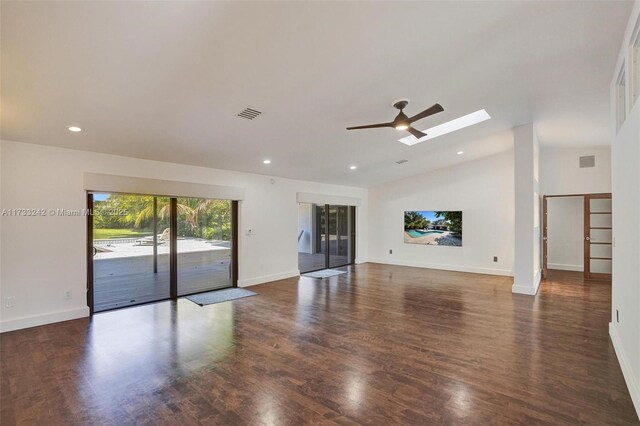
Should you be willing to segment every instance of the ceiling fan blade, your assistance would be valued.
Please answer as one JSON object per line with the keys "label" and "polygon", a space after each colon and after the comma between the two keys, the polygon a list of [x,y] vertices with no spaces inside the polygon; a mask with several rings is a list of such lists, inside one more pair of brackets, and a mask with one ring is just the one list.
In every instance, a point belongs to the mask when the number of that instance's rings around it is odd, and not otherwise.
{"label": "ceiling fan blade", "polygon": [[419,139],[428,135],[418,130],[413,127],[409,126],[406,130],[418,139]]}
{"label": "ceiling fan blade", "polygon": [[444,111],[443,107],[439,104],[437,103],[432,106],[408,119],[408,123],[412,123],[421,119],[440,112]]}
{"label": "ceiling fan blade", "polygon": [[363,125],[364,126],[347,127],[347,130],[368,129],[374,128],[393,127],[393,123],[377,123],[379,124]]}

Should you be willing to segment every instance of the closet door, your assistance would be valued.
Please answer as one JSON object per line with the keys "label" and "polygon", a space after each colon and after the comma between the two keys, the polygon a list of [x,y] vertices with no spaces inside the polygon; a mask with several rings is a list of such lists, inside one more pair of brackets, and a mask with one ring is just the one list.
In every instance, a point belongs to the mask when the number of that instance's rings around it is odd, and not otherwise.
{"label": "closet door", "polygon": [[585,195],[584,200],[584,278],[587,280],[611,280],[612,266],[612,211],[611,194],[594,194],[592,195]]}

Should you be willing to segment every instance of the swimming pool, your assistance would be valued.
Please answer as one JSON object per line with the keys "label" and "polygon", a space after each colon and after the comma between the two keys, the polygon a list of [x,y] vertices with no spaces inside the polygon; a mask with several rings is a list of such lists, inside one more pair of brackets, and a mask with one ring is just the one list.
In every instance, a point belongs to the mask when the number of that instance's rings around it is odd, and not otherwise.
{"label": "swimming pool", "polygon": [[444,233],[444,231],[434,230],[423,231],[415,230],[407,230],[409,231],[405,231],[412,237],[417,238],[432,234],[440,234]]}

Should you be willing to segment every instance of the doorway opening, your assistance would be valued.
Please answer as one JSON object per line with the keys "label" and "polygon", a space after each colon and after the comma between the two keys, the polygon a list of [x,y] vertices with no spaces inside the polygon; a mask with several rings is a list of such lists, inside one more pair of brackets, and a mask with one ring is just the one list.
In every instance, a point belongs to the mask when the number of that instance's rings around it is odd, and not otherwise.
{"label": "doorway opening", "polygon": [[350,265],[355,262],[355,221],[356,211],[354,206],[302,203],[298,203],[298,263],[300,272],[303,273]]}
{"label": "doorway opening", "polygon": [[87,220],[88,303],[92,313],[169,299],[201,292],[237,286],[237,201],[197,198],[114,193],[87,192],[87,207],[92,213]]}
{"label": "doorway opening", "polygon": [[548,269],[575,271],[582,272],[584,280],[591,280],[610,281],[612,270],[612,206],[610,193],[601,193],[597,194],[580,194],[543,196],[543,277],[548,277]]}

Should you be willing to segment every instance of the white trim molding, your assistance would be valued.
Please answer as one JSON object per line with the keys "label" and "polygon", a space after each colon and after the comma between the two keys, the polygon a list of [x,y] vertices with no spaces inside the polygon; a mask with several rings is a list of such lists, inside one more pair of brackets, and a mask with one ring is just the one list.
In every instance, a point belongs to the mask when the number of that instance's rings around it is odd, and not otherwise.
{"label": "white trim molding", "polygon": [[632,367],[626,353],[625,352],[616,328],[615,323],[611,322],[609,325],[609,334],[625,380],[633,403],[637,414],[640,419],[640,386],[636,381],[634,377]]}
{"label": "white trim molding", "polygon": [[571,271],[582,272],[584,271],[583,265],[564,264],[548,263],[548,269],[559,270]]}
{"label": "white trim molding", "polygon": [[300,274],[298,269],[292,271],[270,275],[252,278],[246,279],[238,279],[238,287],[246,287],[285,279],[299,276]]}
{"label": "white trim molding", "polygon": [[50,313],[41,315],[37,315],[5,320],[0,323],[0,332],[6,332],[39,326],[54,323],[88,317],[90,313],[89,307],[85,307],[81,308],[78,308]]}
{"label": "white trim molding", "polygon": [[373,263],[401,266],[415,267],[427,269],[443,270],[447,271],[462,272],[481,274],[505,276],[513,276],[513,271],[509,270],[463,266],[458,265],[436,264],[421,263],[417,262],[389,260],[380,258],[368,259],[368,262]]}

